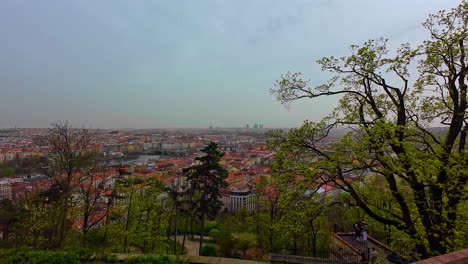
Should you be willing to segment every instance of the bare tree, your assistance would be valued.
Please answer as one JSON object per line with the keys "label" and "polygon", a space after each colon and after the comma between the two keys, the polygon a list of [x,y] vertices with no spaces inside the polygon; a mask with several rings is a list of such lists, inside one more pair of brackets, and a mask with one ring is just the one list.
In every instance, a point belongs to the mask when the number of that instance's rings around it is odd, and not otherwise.
{"label": "bare tree", "polygon": [[51,147],[48,157],[54,173],[53,178],[55,183],[58,187],[61,197],[62,212],[57,241],[55,246],[60,247],[64,242],[67,231],[71,226],[68,220],[69,211],[71,196],[71,192],[73,188],[79,181],[80,172],[87,168],[96,166],[97,148],[97,133],[84,129],[74,129],[68,121],[53,123],[47,134],[38,138],[35,143]]}

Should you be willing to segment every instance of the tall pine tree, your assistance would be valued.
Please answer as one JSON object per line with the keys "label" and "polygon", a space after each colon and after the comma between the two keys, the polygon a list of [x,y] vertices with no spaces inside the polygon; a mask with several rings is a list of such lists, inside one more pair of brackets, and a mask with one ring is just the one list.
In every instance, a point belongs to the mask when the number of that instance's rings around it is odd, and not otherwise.
{"label": "tall pine tree", "polygon": [[204,227],[205,216],[214,217],[220,209],[223,203],[220,199],[221,195],[220,194],[219,189],[223,187],[227,187],[225,180],[228,174],[227,170],[222,167],[219,163],[224,154],[223,152],[219,151],[216,143],[212,142],[210,144],[201,150],[205,155],[195,158],[198,164],[184,169],[184,172],[188,174],[187,178],[189,181],[191,190],[199,194],[200,195],[193,196],[198,198],[194,201],[196,205],[196,211],[200,218],[201,227],[199,255],[201,255],[203,245]]}

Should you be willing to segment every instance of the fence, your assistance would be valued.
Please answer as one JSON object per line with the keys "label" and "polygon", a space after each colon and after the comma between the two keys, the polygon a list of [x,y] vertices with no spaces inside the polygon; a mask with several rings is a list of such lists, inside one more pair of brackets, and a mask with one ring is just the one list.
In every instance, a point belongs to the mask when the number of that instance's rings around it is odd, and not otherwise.
{"label": "fence", "polygon": [[302,249],[294,248],[277,248],[270,251],[269,258],[270,262],[289,263],[330,263],[343,264],[360,263],[361,257],[356,253],[337,248],[322,249],[318,250],[307,249],[301,248]]}

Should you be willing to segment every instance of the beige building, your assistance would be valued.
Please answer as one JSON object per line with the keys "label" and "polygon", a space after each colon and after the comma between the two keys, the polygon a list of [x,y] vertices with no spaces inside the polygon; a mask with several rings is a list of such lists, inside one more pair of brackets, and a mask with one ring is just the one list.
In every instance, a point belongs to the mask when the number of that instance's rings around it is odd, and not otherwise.
{"label": "beige building", "polygon": [[223,209],[228,211],[234,213],[240,210],[240,209],[244,209],[248,211],[253,211],[255,208],[255,196],[251,191],[251,187],[247,184],[240,186],[230,186],[226,191],[222,193],[222,202],[225,204]]}

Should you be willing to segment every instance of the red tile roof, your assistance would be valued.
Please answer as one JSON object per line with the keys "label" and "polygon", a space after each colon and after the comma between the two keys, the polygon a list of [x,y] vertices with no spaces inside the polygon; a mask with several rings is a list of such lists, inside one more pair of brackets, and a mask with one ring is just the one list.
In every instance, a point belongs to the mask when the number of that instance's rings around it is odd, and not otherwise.
{"label": "red tile roof", "polygon": [[454,252],[439,256],[419,261],[414,263],[415,264],[464,264],[468,263],[468,248],[466,249],[465,249]]}

